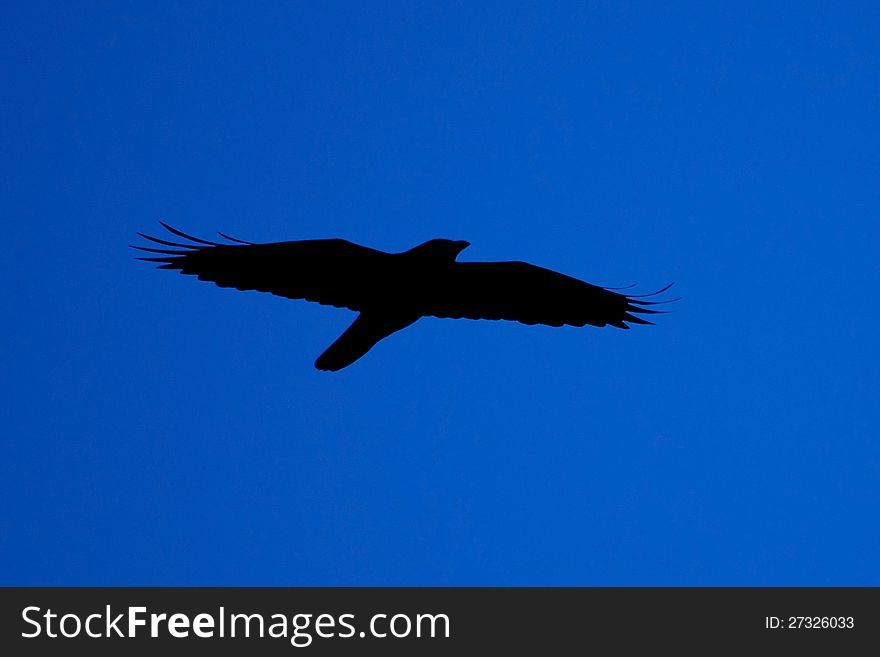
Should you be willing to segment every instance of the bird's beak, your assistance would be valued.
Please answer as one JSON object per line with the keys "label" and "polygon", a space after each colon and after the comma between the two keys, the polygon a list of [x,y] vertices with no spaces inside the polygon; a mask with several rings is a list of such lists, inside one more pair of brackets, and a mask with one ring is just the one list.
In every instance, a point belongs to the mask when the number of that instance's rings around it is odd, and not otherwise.
{"label": "bird's beak", "polygon": [[460,240],[455,242],[460,248],[460,250],[462,250],[470,246],[472,244],[469,242]]}

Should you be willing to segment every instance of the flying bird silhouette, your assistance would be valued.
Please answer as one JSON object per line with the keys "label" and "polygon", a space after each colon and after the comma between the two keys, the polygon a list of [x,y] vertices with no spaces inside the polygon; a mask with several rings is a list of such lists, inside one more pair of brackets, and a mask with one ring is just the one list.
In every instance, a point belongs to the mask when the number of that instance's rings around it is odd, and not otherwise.
{"label": "flying bird silhouette", "polygon": [[185,244],[138,233],[141,237],[171,249],[136,246],[132,248],[161,255],[137,259],[159,263],[158,268],[175,270],[224,287],[265,292],[293,299],[303,299],[359,312],[353,323],[314,363],[319,370],[337,371],[357,361],[382,339],[424,317],[510,320],[532,325],[612,326],[628,330],[627,323],[653,324],[637,315],[663,313],[648,307],[671,301],[644,301],[669,289],[671,284],[651,294],[639,296],[626,295],[524,262],[456,262],[456,258],[470,243],[436,238],[401,253],[387,253],[340,239],[322,239],[256,244],[217,233],[229,243],[218,243],[193,237],[160,222],[171,233],[190,242]]}

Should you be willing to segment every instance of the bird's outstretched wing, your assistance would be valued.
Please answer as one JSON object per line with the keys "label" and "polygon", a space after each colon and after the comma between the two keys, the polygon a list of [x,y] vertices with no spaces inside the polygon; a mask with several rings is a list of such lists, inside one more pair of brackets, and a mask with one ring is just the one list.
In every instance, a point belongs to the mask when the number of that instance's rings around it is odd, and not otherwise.
{"label": "bird's outstretched wing", "polygon": [[[420,310],[426,315],[447,318],[462,318],[518,321],[528,325],[541,324],[557,326],[609,325],[625,329],[630,327],[625,323],[652,324],[635,314],[655,314],[659,312],[646,307],[657,303],[615,292],[526,262],[491,262],[455,263],[444,286],[434,291]],[[665,291],[668,286],[654,294]]]}
{"label": "bird's outstretched wing", "polygon": [[176,236],[190,241],[186,243],[163,240],[140,233],[142,237],[167,248],[150,248],[138,246],[133,248],[160,255],[138,259],[159,263],[158,268],[176,270],[223,287],[266,292],[293,299],[304,299],[328,305],[362,311],[364,299],[375,285],[374,274],[382,269],[388,254],[340,239],[307,240],[260,244],[254,244],[220,235],[232,243],[221,244],[189,236],[163,223],[164,227]]}

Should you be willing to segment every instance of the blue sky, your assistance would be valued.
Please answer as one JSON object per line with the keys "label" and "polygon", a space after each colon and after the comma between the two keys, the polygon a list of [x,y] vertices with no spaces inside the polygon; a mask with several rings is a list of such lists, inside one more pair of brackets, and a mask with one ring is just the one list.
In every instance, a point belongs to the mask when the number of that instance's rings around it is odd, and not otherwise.
{"label": "blue sky", "polygon": [[[4,228],[0,488],[0,583],[36,585],[880,585],[880,444],[876,337],[880,192],[880,9],[876,3],[360,3],[19,3],[7,6],[0,29],[0,203]],[[206,238],[220,230],[255,242],[337,237],[395,252],[437,236],[471,241],[461,260],[522,259],[602,285],[637,284],[645,292],[675,280],[683,300],[655,326],[624,331],[426,319],[384,341],[355,365],[337,374],[318,372],[311,363],[354,318],[348,311],[216,287],[134,262],[129,248],[137,231],[157,232],[159,219]]]}

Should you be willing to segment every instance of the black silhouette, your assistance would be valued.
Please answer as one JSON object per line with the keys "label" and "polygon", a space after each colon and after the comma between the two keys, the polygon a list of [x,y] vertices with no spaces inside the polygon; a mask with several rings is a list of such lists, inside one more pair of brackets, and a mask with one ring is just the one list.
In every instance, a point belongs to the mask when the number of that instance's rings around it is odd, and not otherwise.
{"label": "black silhouette", "polygon": [[512,320],[531,325],[613,326],[628,330],[627,323],[652,324],[635,314],[657,314],[662,312],[644,307],[666,302],[640,300],[668,290],[671,284],[654,293],[639,297],[626,295],[524,262],[456,262],[457,255],[470,243],[436,238],[402,253],[392,254],[357,245],[342,239],[328,239],[256,244],[218,234],[231,243],[221,244],[192,237],[161,222],[168,231],[191,242],[185,245],[137,233],[146,239],[175,249],[134,248],[163,255],[137,259],[160,263],[159,269],[175,269],[223,287],[266,292],[293,299],[303,299],[360,312],[354,322],[314,363],[319,370],[337,371],[353,363],[382,339],[424,317]]}

